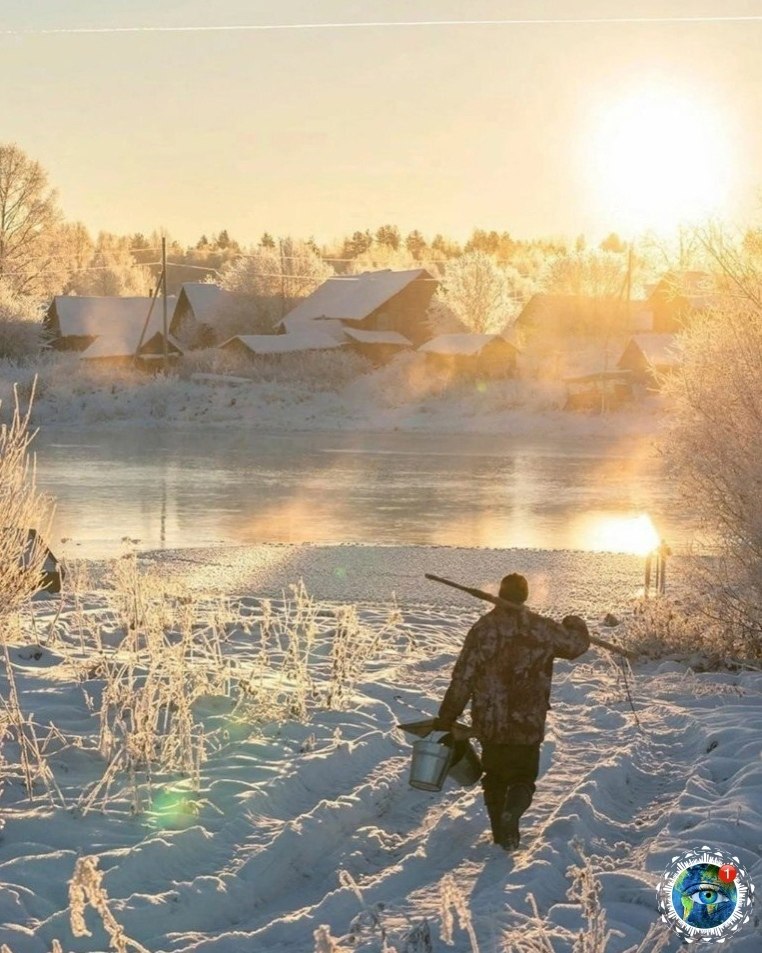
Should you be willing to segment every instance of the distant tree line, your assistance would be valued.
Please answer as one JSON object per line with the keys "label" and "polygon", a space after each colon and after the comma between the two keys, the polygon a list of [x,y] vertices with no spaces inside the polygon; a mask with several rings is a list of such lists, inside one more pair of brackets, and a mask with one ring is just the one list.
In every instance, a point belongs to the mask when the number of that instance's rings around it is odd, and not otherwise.
{"label": "distant tree line", "polygon": [[633,248],[612,232],[598,247],[589,248],[583,235],[570,245],[562,239],[517,239],[508,232],[475,228],[464,244],[440,233],[429,237],[416,228],[404,235],[395,224],[386,223],[324,243],[264,231],[258,241],[248,245],[225,230],[204,234],[187,247],[160,229],[130,235],[102,231],[94,237],[82,222],[66,222],[44,168],[15,144],[0,144],[0,283],[5,314],[15,296],[24,299],[18,314],[28,314],[28,302],[43,303],[56,294],[107,295],[145,295],[159,283],[161,237],[167,239],[168,292],[176,294],[187,281],[214,281],[243,298],[238,313],[230,315],[230,327],[240,330],[270,330],[283,313],[328,277],[384,268],[424,268],[441,283],[430,314],[437,327],[466,326],[475,330],[503,330],[530,296],[537,292],[619,298],[625,290],[636,296],[671,261],[690,267],[692,247],[681,235],[671,248],[645,235]]}

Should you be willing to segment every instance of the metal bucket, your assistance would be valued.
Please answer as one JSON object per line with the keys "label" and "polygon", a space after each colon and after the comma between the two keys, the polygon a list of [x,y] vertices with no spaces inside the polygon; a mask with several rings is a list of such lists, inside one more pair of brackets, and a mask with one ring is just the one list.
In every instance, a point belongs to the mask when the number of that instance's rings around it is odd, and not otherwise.
{"label": "metal bucket", "polygon": [[410,786],[419,789],[429,791],[441,791],[452,757],[452,749],[436,741],[420,740],[413,744],[413,754],[409,782]]}

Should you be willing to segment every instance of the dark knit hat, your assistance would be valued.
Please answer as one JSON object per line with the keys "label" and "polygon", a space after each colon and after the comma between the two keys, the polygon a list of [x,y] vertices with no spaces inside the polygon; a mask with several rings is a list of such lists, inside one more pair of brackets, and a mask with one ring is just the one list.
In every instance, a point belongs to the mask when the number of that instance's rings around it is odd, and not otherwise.
{"label": "dark knit hat", "polygon": [[513,573],[504,577],[501,582],[499,593],[499,597],[506,600],[517,603],[523,603],[527,600],[529,592],[527,580],[524,576],[517,573]]}

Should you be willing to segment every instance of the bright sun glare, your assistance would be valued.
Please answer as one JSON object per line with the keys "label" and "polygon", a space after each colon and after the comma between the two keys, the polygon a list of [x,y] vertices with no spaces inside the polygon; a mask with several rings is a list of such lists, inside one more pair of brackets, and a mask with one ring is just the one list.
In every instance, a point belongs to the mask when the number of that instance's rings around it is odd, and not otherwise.
{"label": "bright sun glare", "polygon": [[588,155],[588,168],[595,194],[613,228],[626,232],[650,228],[666,232],[685,222],[696,222],[707,217],[720,215],[727,209],[732,171],[729,133],[718,111],[707,101],[661,86],[643,89],[613,103],[598,116]]}
{"label": "bright sun glare", "polygon": [[660,541],[656,528],[648,515],[642,514],[636,517],[626,518],[609,518],[596,525],[592,532],[590,542],[594,550],[624,552],[644,556],[656,549]]}

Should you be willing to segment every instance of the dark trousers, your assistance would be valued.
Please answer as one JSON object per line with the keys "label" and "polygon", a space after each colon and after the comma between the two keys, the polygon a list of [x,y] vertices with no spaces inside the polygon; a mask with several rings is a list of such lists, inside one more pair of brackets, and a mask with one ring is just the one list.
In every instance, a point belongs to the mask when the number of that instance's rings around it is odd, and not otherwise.
{"label": "dark trousers", "polygon": [[535,783],[539,770],[540,744],[526,745],[483,742],[481,758],[484,774],[481,780],[485,804],[489,817],[494,841],[498,842],[500,835],[500,818],[504,811],[509,810],[517,819],[530,806],[535,789]]}

